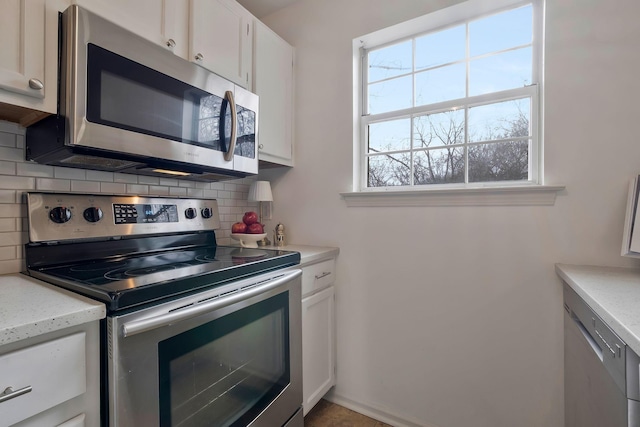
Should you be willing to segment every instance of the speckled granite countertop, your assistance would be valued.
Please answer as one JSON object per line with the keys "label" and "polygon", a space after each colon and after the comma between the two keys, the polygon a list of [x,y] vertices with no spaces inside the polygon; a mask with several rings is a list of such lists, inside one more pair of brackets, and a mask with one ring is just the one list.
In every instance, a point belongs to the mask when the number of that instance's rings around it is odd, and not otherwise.
{"label": "speckled granite countertop", "polygon": [[602,318],[631,349],[640,355],[640,270],[629,268],[588,266],[557,264],[556,269],[557,274]]}
{"label": "speckled granite countertop", "polygon": [[47,284],[41,281],[22,274],[0,275],[0,346],[32,337],[100,319],[106,316],[106,308],[103,304],[62,289]]}
{"label": "speckled granite countertop", "polygon": [[269,249],[280,249],[288,251],[295,251],[301,253],[301,260],[300,265],[304,265],[321,261],[335,257],[339,254],[339,248],[333,247],[308,246],[306,245],[285,245],[287,246],[280,247],[270,246],[264,248]]}

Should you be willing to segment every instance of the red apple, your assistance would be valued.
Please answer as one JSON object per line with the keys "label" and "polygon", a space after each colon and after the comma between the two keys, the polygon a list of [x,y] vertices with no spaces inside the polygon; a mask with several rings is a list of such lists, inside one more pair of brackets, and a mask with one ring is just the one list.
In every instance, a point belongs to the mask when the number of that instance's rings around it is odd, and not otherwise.
{"label": "red apple", "polygon": [[263,227],[262,224],[258,223],[254,223],[250,225],[249,225],[247,229],[247,233],[250,234],[260,234],[264,233]]}
{"label": "red apple", "polygon": [[253,212],[246,212],[243,217],[243,222],[248,226],[250,225],[258,222],[258,217],[257,213]]}
{"label": "red apple", "polygon": [[247,225],[243,222],[238,222],[233,224],[231,229],[232,233],[246,233],[247,231]]}

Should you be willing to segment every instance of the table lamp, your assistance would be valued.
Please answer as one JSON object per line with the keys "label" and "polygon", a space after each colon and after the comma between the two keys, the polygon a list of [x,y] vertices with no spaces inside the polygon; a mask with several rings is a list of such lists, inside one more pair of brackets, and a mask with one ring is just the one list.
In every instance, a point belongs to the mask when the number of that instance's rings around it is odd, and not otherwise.
{"label": "table lamp", "polygon": [[[259,217],[258,222],[264,225],[262,221],[264,220],[264,204],[267,203],[268,209],[267,219],[271,219],[271,212],[270,205],[273,199],[270,183],[269,181],[254,181],[249,188],[248,201],[257,201],[259,209]],[[270,241],[266,237],[257,243],[261,246],[265,246],[270,244]]]}

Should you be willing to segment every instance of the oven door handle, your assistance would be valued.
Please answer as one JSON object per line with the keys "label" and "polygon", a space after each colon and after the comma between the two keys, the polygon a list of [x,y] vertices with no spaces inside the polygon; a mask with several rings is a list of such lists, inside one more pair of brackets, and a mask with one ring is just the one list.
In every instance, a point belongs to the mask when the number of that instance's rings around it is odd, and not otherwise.
{"label": "oven door handle", "polygon": [[195,317],[199,315],[231,305],[256,296],[260,294],[277,288],[303,274],[301,270],[295,270],[274,277],[270,279],[260,280],[231,294],[201,303],[196,303],[181,309],[160,315],[144,319],[127,322],[122,325],[122,333],[124,337],[129,337],[154,329],[169,325]]}

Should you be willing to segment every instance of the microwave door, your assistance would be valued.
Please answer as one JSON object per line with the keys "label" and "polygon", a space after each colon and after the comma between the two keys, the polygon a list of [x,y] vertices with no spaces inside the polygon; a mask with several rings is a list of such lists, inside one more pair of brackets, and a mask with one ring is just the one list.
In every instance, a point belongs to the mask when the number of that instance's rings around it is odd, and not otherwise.
{"label": "microwave door", "polygon": [[258,163],[256,160],[258,151],[258,96],[241,88],[236,87],[235,95],[236,109],[236,144],[234,148],[234,169],[245,173],[254,174],[258,173]]}

